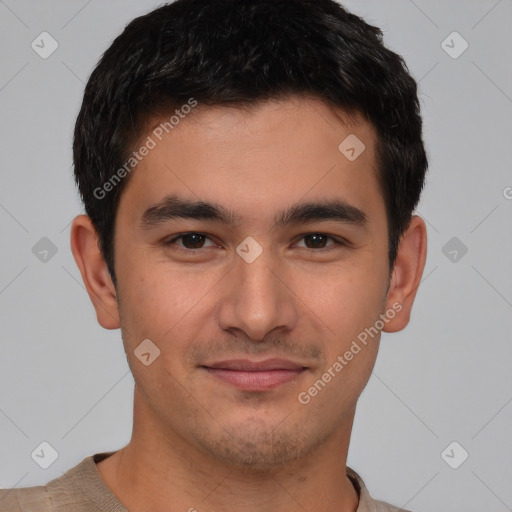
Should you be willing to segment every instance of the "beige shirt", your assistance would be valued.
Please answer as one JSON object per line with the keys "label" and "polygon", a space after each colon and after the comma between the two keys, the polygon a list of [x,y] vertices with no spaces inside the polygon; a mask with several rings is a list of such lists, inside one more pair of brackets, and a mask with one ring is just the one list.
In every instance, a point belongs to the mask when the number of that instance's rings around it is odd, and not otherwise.
{"label": "beige shirt", "polygon": [[[96,454],[87,458],[61,476],[51,481],[46,486],[0,490],[0,512],[128,512],[104,482],[96,468],[96,464],[114,452]],[[356,512],[407,512],[407,511],[373,499],[358,474],[348,467],[347,474],[359,495],[359,505]]]}

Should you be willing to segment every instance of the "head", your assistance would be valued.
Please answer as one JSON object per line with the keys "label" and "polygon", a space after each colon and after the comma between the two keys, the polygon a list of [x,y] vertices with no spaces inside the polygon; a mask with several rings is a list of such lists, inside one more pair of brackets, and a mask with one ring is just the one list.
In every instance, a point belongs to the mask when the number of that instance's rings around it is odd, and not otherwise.
{"label": "head", "polygon": [[[139,414],[158,425],[164,437],[180,436],[211,455],[247,466],[277,465],[311,451],[348,423],[373,367],[382,330],[397,331],[406,326],[425,260],[425,226],[413,213],[419,199],[427,166],[416,86],[401,58],[383,46],[381,32],[330,0],[177,0],[131,22],[105,53],[89,79],[75,129],[74,150],[75,177],[88,215],[76,218],[72,231],[72,249],[102,326],[121,329],[127,354],[135,379]],[[233,385],[219,369],[228,360],[260,362],[269,359],[287,359],[296,373],[283,383],[263,389]],[[137,349],[145,338],[152,342],[143,349],[157,357],[147,366],[136,357]]]}

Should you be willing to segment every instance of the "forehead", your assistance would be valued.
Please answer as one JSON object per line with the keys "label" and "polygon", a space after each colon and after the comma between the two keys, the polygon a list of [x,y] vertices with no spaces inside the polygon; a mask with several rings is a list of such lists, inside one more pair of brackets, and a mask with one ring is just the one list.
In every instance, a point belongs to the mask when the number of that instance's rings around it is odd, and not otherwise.
{"label": "forehead", "polygon": [[140,146],[151,140],[152,148],[140,161],[132,173],[120,200],[145,208],[171,193],[195,200],[199,199],[227,205],[232,210],[261,215],[301,200],[332,199],[340,197],[362,203],[364,197],[373,194],[373,200],[379,200],[380,192],[375,154],[376,133],[372,125],[359,116],[349,116],[341,111],[335,111],[319,99],[303,97],[291,97],[284,100],[271,100],[242,108],[232,107],[210,107],[199,104],[187,114],[173,120],[173,127],[166,123],[174,113],[153,121],[150,128],[139,141]]}

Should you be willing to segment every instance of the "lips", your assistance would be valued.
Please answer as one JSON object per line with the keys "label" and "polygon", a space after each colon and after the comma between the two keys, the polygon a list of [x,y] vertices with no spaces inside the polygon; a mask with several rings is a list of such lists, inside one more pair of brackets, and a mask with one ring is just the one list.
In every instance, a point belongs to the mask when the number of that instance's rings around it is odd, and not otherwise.
{"label": "lips", "polygon": [[261,361],[253,361],[245,359],[222,360],[202,367],[211,375],[222,380],[227,383],[247,391],[262,391],[272,389],[285,383],[289,382],[305,371],[306,367],[292,361],[283,359],[269,359]]}

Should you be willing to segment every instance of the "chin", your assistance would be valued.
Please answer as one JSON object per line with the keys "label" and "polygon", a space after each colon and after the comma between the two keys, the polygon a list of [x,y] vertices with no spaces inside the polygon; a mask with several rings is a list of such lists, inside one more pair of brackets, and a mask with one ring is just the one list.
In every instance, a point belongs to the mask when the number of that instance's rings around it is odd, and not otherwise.
{"label": "chin", "polygon": [[217,460],[221,460],[227,465],[242,470],[254,472],[266,472],[294,462],[305,457],[323,442],[323,436],[315,435],[311,432],[306,432],[303,427],[293,426],[281,419],[274,424],[270,424],[260,418],[252,417],[243,422],[238,422],[231,424],[218,425],[215,431],[203,429],[195,431],[196,440],[204,451]]}

